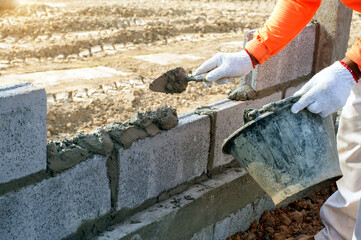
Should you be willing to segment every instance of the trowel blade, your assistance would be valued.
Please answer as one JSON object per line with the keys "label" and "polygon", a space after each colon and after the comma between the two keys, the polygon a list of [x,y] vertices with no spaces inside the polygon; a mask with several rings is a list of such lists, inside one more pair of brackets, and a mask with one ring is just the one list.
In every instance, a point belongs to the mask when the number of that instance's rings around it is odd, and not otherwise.
{"label": "trowel blade", "polygon": [[173,93],[179,93],[183,92],[186,88],[190,79],[186,70],[185,70],[181,67],[176,67],[164,73],[159,77],[149,84],[149,89],[156,92]]}
{"label": "trowel blade", "polygon": [[153,81],[149,84],[149,88],[151,91],[160,92],[167,92],[166,89],[166,87],[168,83],[168,76],[169,76],[168,72],[163,73],[162,75]]}

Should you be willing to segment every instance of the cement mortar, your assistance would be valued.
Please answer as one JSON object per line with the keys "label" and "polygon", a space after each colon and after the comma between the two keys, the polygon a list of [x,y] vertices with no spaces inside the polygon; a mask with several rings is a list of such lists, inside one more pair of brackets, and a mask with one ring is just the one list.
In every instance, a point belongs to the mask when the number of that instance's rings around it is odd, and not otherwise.
{"label": "cement mortar", "polygon": [[155,111],[151,112],[150,113],[152,117],[154,123],[162,130],[169,130],[173,128],[178,124],[178,120],[177,113],[175,109],[171,107],[167,107],[163,106]]}
{"label": "cement mortar", "polygon": [[148,137],[148,136],[147,132],[143,129],[136,126],[134,126],[128,123],[124,124],[124,123],[117,122],[108,125],[104,127],[104,130],[108,132],[113,141],[117,142],[119,144],[125,149],[127,149],[131,147],[132,143],[140,139],[142,139]]}
{"label": "cement mortar", "polygon": [[93,156],[88,150],[76,145],[70,141],[65,139],[64,141],[58,142],[54,142],[52,141],[48,143],[47,148],[47,167],[52,171],[58,172],[72,167],[77,164]]}
{"label": "cement mortar", "polygon": [[165,86],[166,93],[181,93],[186,90],[186,89],[188,85],[187,72],[182,68],[178,67],[171,70],[167,79],[168,81],[166,87]]}
{"label": "cement mortar", "polygon": [[105,156],[110,156],[114,149],[118,150],[121,146],[125,149],[130,148],[133,142],[148,137],[153,137],[161,132],[159,130],[169,130],[176,126],[178,122],[178,118],[175,108],[164,106],[154,111],[148,111],[144,113],[138,111],[127,123],[116,122],[100,128],[95,131],[94,133],[88,134],[81,133],[70,140],[66,139],[54,142],[54,141],[49,142],[47,146],[47,165],[49,171],[56,172],[60,172],[73,166],[91,157],[95,154],[99,154]]}
{"label": "cement mortar", "polygon": [[228,98],[232,100],[240,101],[251,100],[255,99],[256,95],[256,93],[254,89],[250,86],[246,84],[233,90],[228,94]]}
{"label": "cement mortar", "polygon": [[211,123],[210,134],[210,142],[208,159],[207,170],[209,175],[211,176],[211,172],[213,168],[214,162],[214,155],[215,149],[216,135],[217,115],[217,108],[214,108],[210,106],[199,106],[195,111],[196,114],[201,115],[208,115],[210,118]]}
{"label": "cement mortar", "polygon": [[153,137],[159,133],[160,131],[160,130],[157,125],[156,125],[153,123],[151,124],[145,129],[148,135],[151,135],[149,136]]}
{"label": "cement mortar", "polygon": [[149,112],[144,113],[140,112],[138,112],[131,118],[132,119],[128,122],[132,125],[138,126],[145,129],[146,128],[153,122],[152,117],[151,117]]}
{"label": "cement mortar", "polygon": [[82,133],[77,136],[73,139],[74,142],[80,146],[87,149],[91,152],[95,154],[100,154],[106,156],[108,156],[112,151],[113,147],[113,143],[110,138],[109,134],[104,131],[104,130],[100,129],[95,132],[96,133],[90,134],[86,134]]}
{"label": "cement mortar", "polygon": [[196,114],[201,115],[211,115],[217,111],[217,109],[215,109],[209,106],[202,106],[204,105],[197,107],[197,109],[195,111]]}

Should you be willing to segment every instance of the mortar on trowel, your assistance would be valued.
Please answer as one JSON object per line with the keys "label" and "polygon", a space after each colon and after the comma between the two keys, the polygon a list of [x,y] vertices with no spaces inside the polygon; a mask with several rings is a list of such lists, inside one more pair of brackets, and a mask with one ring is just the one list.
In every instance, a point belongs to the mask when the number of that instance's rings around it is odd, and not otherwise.
{"label": "mortar on trowel", "polygon": [[204,77],[202,75],[194,76],[189,76],[186,70],[185,70],[181,67],[176,67],[164,73],[159,77],[149,84],[149,89],[156,92],[173,93],[180,93],[186,90],[187,86],[188,86],[188,82],[193,81],[200,82],[204,81]]}
{"label": "mortar on trowel", "polygon": [[328,185],[336,180],[341,176],[336,145],[333,120],[331,116],[323,118],[306,110],[304,110],[296,114],[291,113],[291,107],[300,97],[292,97],[280,101],[266,105],[259,110],[253,109],[249,109],[245,110],[243,116],[245,125],[240,128],[225,140],[222,147],[223,152],[227,154],[232,154],[240,164],[244,168],[272,199],[276,206],[282,206],[308,195]]}
{"label": "mortar on trowel", "polygon": [[[164,73],[159,77],[150,83],[149,88],[151,91],[167,93],[181,93],[187,89],[188,83],[192,81],[199,82],[207,82],[207,86],[210,83],[206,81],[205,76],[207,74],[201,75],[188,75],[187,71],[181,67],[176,67]],[[218,84],[223,84],[233,80],[233,78],[226,77],[218,80]]]}

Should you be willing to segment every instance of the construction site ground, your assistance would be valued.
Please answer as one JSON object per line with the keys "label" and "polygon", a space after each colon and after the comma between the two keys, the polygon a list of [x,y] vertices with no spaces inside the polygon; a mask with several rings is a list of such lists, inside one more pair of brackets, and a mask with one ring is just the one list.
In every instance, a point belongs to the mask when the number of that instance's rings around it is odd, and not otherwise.
{"label": "construction site ground", "polygon": [[[153,110],[163,105],[168,105],[177,109],[178,114],[189,112],[198,106],[225,98],[228,92],[239,85],[239,79],[232,83],[206,88],[200,83],[190,83],[185,93],[170,95],[152,92],[148,89],[148,85],[152,80],[173,67],[182,66],[190,73],[204,61],[218,52],[233,52],[242,50],[244,31],[261,27],[271,13],[276,1],[272,0],[206,1],[178,1],[174,0],[160,1],[133,0],[115,1],[75,0],[45,0],[29,1],[23,0],[14,10],[4,11],[0,17],[0,85],[23,81],[29,81],[38,86],[46,89],[48,97],[47,141],[71,137],[80,132],[90,132],[102,125],[116,121],[127,121],[137,111]],[[248,233],[235,235],[232,239],[284,239],[292,233],[277,234],[287,229],[270,229],[266,226],[254,224]],[[310,205],[312,216],[302,216],[303,221],[312,221],[316,215],[318,224],[313,224],[313,230],[303,230],[299,233],[314,233],[322,227],[318,215],[321,200],[312,198],[307,200],[315,203],[317,209]],[[353,43],[361,26],[361,15],[354,12],[349,47]],[[269,224],[274,217],[284,216],[276,211],[271,217],[267,212],[259,222]],[[306,214],[297,206],[289,207],[290,213],[296,210],[302,214]],[[295,216],[296,221],[289,217],[291,221],[299,224],[300,216]],[[261,230],[268,234],[261,237],[256,234]],[[321,194],[326,200],[328,194]]]}
{"label": "construction site ground", "polygon": [[169,95],[148,91],[148,84],[161,73],[180,65],[190,72],[218,51],[228,52],[241,51],[244,30],[260,27],[270,14],[275,2],[270,0],[250,1],[147,1],[136,0],[99,2],[93,0],[63,1],[46,1],[26,2],[14,10],[5,12],[0,18],[0,80],[2,84],[17,81],[28,81],[45,88],[48,94],[48,140],[68,138],[79,132],[90,132],[102,125],[116,121],[126,121],[137,111],[143,111],[165,105],[175,106],[179,114],[193,110],[198,106],[225,98],[228,92],[239,84],[239,79],[234,83],[206,88],[200,83],[191,83],[183,94]]}

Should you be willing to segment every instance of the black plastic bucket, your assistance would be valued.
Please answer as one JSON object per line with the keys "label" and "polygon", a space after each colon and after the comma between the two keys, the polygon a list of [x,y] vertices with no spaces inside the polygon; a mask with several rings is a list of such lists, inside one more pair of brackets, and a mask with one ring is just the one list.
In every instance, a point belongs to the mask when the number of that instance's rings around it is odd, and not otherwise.
{"label": "black plastic bucket", "polygon": [[333,120],[331,116],[323,118],[306,110],[301,111],[297,114],[293,114],[290,109],[293,103],[297,101],[298,97],[293,97],[266,105],[259,110],[253,109],[245,110],[244,117],[245,125],[239,129],[224,141],[222,148],[223,152],[228,154],[232,154],[244,169],[245,168],[254,179],[272,199],[275,205],[284,205],[310,194],[326,186],[332,182],[338,179],[341,175],[338,158]]}

